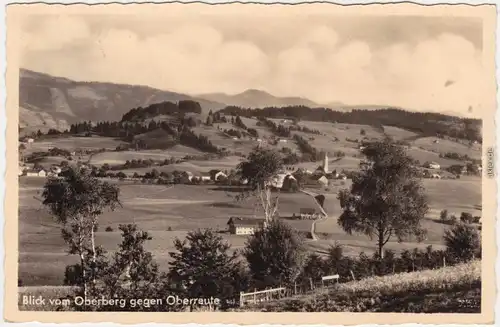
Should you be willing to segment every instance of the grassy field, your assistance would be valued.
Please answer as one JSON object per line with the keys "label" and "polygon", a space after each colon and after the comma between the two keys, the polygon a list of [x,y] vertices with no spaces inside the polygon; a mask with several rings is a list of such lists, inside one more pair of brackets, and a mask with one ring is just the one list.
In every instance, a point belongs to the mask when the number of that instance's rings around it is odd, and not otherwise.
{"label": "grassy field", "polygon": [[[438,222],[441,210],[446,209],[450,215],[454,214],[459,219],[461,212],[468,212],[475,216],[481,216],[481,211],[478,209],[482,202],[481,191],[481,180],[477,177],[465,177],[458,180],[437,180],[427,179],[423,180],[423,185],[426,190],[430,209],[428,214],[422,222],[423,227],[428,231],[426,241],[419,243],[410,241],[405,243],[389,242],[386,247],[397,252],[406,249],[410,249],[416,247],[424,247],[428,245],[433,245],[436,249],[443,247],[442,238],[444,232],[448,226]],[[338,226],[336,218],[342,213],[336,195],[340,189],[349,187],[350,183],[341,186],[338,182],[330,187],[330,193],[326,194],[325,209],[329,215],[334,218],[329,218],[316,224],[316,231],[322,238],[322,240],[307,245],[312,249],[320,252],[325,251],[328,247],[336,242],[340,243],[345,247],[346,253],[356,255],[361,249],[368,253],[372,253],[375,249],[374,242],[370,242],[366,237],[358,235],[348,235]],[[449,195],[454,193],[454,197]]]}
{"label": "grassy field", "polygon": [[404,140],[410,138],[416,137],[417,135],[416,133],[400,128],[392,126],[384,126],[384,133],[389,136],[396,140]]}
{"label": "grassy field", "polygon": [[[119,224],[135,223],[142,229],[149,231],[154,239],[148,243],[148,250],[152,251],[162,270],[168,269],[168,252],[172,249],[173,241],[176,237],[183,238],[189,230],[200,228],[225,229],[229,217],[235,215],[254,217],[261,217],[254,198],[237,203],[232,197],[236,194],[210,185],[192,186],[184,185],[170,186],[115,182],[120,184],[123,207],[116,211],[104,213],[100,219],[100,227],[97,235],[97,243],[102,245],[109,251],[114,251],[120,241]],[[44,182],[44,178],[20,178],[19,236],[19,274],[24,285],[61,285],[65,266],[76,262],[76,257],[65,254],[66,247],[60,235],[60,228],[42,205],[40,201],[41,188]],[[442,244],[442,236],[447,226],[435,221],[443,208],[458,215],[464,210],[476,215],[481,215],[476,207],[481,201],[481,182],[478,177],[458,180],[424,180],[425,185],[430,202],[431,211],[423,223],[429,231],[427,240],[420,244],[411,242],[399,244],[391,241],[386,248],[398,251],[403,249],[432,244],[438,247]],[[325,210],[332,217],[317,224],[316,233],[325,233],[321,240],[307,244],[311,251],[323,252],[330,245],[337,241],[345,246],[347,254],[357,255],[360,251],[373,252],[376,244],[363,235],[347,235],[337,226],[336,218],[341,213],[336,194],[339,189],[350,186],[347,180],[342,186],[340,181],[336,181],[326,194]],[[310,232],[311,221],[290,220],[286,218],[299,211],[303,207],[316,207],[312,197],[302,193],[280,193],[280,215],[296,229],[303,232]],[[247,237],[220,234],[232,244],[234,249],[241,249]],[[107,226],[113,227],[113,232],[104,232]],[[449,196],[451,191],[455,196]]]}
{"label": "grassy field", "polygon": [[195,174],[206,173],[213,169],[228,170],[235,169],[237,165],[241,162],[242,158],[235,156],[230,156],[219,159],[207,161],[205,160],[193,160],[180,163],[154,167],[138,168],[134,168],[123,170],[123,172],[130,175],[136,172],[142,174],[149,172],[154,168],[161,172],[186,171],[191,172]]}
{"label": "grassy field", "polygon": [[[477,159],[481,159],[481,149],[480,145],[476,144],[471,146],[465,145],[461,143],[449,140],[443,139],[439,139],[435,137],[427,137],[416,139],[413,143],[414,145],[423,149],[440,153],[453,152],[458,153],[462,155],[467,155],[472,158]],[[433,143],[436,141],[437,143]]]}
{"label": "grassy field", "polygon": [[310,294],[296,296],[252,306],[245,307],[242,311],[258,311],[277,312],[309,311],[348,312],[402,312],[425,313],[479,313],[481,309],[481,261],[473,262],[439,269],[369,278],[337,285],[329,289],[320,289]]}
{"label": "grassy field", "polygon": [[78,149],[103,149],[114,150],[116,147],[124,142],[114,138],[97,136],[89,137],[63,136],[65,137],[56,137],[37,140],[27,146],[26,153],[38,151],[45,151],[56,147],[70,151],[74,151]]}
{"label": "grassy field", "polygon": [[108,152],[95,154],[91,159],[90,164],[96,165],[100,165],[107,163],[111,165],[116,164],[122,164],[128,161],[142,159],[162,160],[169,159],[173,157],[177,159],[183,158],[187,155],[198,155],[203,154],[202,152],[192,148],[180,145],[175,145],[175,146],[166,150],[152,150],[130,151]]}

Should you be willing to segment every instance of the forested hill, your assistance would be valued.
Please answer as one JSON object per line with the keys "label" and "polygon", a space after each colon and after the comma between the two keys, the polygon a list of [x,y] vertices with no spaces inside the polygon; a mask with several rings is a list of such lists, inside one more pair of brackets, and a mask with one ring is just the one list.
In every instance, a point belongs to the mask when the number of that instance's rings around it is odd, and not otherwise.
{"label": "forested hill", "polygon": [[416,132],[424,136],[430,136],[443,135],[475,141],[482,142],[482,123],[480,119],[462,118],[437,113],[423,112],[413,112],[394,108],[365,110],[367,109],[356,109],[349,112],[332,110],[327,108],[311,108],[304,106],[270,107],[258,109],[250,109],[232,106],[229,106],[217,112],[221,114],[246,117],[267,118],[287,118],[296,120],[334,122],[339,123],[369,125],[374,126],[394,126]]}
{"label": "forested hill", "polygon": [[[482,142],[481,120],[468,118],[462,118],[436,113],[412,112],[394,108],[380,109],[358,109],[348,112],[343,112],[325,108],[311,108],[303,106],[269,107],[258,109],[248,109],[232,106],[228,106],[223,109],[209,115],[220,120],[222,115],[227,115],[254,118],[264,121],[264,118],[285,118],[296,121],[316,121],[374,126],[383,130],[383,126],[392,126],[416,132],[419,137],[432,136],[446,136],[474,141]],[[130,135],[130,129],[126,134],[124,129],[136,124],[142,125],[163,116],[158,122],[172,130],[177,130],[181,125],[190,128],[205,120],[201,117],[202,107],[198,102],[190,100],[184,100],[176,103],[168,101],[157,103],[144,107],[138,107],[130,110],[122,116],[121,120],[115,123],[105,122],[109,133],[115,136],[125,134]],[[79,128],[76,124],[71,127],[72,132],[87,132],[85,128]]]}

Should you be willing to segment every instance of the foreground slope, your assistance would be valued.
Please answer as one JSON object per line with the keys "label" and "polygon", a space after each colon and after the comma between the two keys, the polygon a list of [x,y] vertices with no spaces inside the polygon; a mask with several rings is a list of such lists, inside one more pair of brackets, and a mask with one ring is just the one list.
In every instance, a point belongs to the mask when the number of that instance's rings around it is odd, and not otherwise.
{"label": "foreground slope", "polygon": [[245,311],[274,311],[285,312],[302,311],[353,312],[402,312],[425,313],[481,313],[481,261],[474,262],[438,269],[370,278],[338,285],[329,289],[321,289],[310,294],[292,297],[265,303],[255,306],[244,307]]}

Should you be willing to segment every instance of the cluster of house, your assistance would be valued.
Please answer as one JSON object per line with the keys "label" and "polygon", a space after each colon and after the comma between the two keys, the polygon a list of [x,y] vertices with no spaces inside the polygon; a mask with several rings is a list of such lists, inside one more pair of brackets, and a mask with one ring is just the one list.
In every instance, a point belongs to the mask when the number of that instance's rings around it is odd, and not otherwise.
{"label": "cluster of house", "polygon": [[328,155],[325,153],[322,165],[318,166],[315,171],[300,168],[296,170],[294,166],[287,167],[281,172],[276,176],[272,182],[272,186],[276,188],[282,188],[286,180],[296,180],[294,174],[298,173],[302,173],[307,176],[321,186],[328,186],[331,179],[347,180],[347,176],[345,174],[334,171],[332,172],[329,170]]}
{"label": "cluster of house", "polygon": [[[434,162],[427,162],[425,163],[424,163],[423,167],[428,169],[430,170],[424,170],[423,173],[423,177],[426,178],[436,179],[440,179],[443,177],[436,171],[441,169],[441,167],[438,163]],[[459,166],[459,173],[461,174],[465,174],[469,173],[467,166],[468,165],[463,165]],[[482,166],[479,164],[474,164],[472,169],[473,169],[478,172],[482,172]],[[458,174],[458,169],[457,172]]]}
{"label": "cluster of house", "polygon": [[187,174],[189,182],[193,182],[193,180],[197,180],[201,182],[211,182],[209,181],[217,182],[225,179],[228,177],[226,173],[221,170],[215,169],[207,173],[203,173],[198,175],[196,175],[189,171],[185,171],[186,175]]}
{"label": "cluster of house", "polygon": [[20,166],[19,169],[18,176],[35,177],[56,177],[61,173],[62,169],[58,166],[55,165],[48,169],[47,170],[42,167],[36,167]]}
{"label": "cluster of house", "polygon": [[[313,220],[318,219],[322,217],[322,214],[318,212],[313,208],[300,208],[300,219],[307,220]],[[295,218],[295,213],[294,216]]]}

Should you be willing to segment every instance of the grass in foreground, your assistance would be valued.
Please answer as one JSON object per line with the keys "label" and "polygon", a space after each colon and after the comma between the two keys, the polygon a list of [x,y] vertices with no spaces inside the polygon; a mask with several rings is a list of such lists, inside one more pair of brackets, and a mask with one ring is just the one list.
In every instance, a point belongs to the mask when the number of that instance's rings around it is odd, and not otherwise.
{"label": "grass in foreground", "polygon": [[470,263],[434,270],[399,274],[381,277],[374,277],[338,285],[334,287],[309,294],[260,304],[260,305],[242,308],[246,311],[292,312],[302,311],[311,312],[401,312],[424,313],[481,313],[481,261],[476,261]]}

